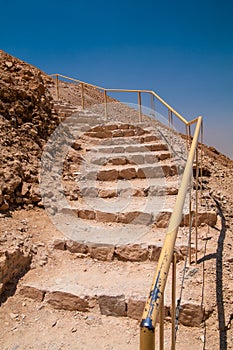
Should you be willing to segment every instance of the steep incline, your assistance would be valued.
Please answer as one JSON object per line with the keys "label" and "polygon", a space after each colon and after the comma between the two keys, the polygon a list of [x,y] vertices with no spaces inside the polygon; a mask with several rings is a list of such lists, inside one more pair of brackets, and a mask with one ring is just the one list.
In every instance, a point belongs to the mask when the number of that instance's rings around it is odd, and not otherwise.
{"label": "steep incline", "polygon": [[[95,347],[99,349],[136,349],[138,345],[139,320],[158,259],[167,225],[179,185],[179,175],[183,167],[184,143],[177,134],[173,136],[178,149],[171,149],[167,143],[171,136],[168,130],[155,121],[138,123],[138,114],[128,107],[109,99],[113,104],[109,106],[109,118],[105,120],[102,106],[92,107],[104,101],[104,95],[96,89],[85,88],[85,99],[88,110],[82,111],[80,85],[62,82],[60,92],[60,100],[56,101],[55,81],[40,70],[0,51],[0,144],[1,148],[0,199],[0,220],[1,242],[0,258],[1,330],[0,347],[5,350],[13,348],[76,349],[87,349]],[[233,162],[213,149],[204,145],[204,188],[199,225],[199,238],[198,265],[187,267],[183,290],[177,349],[182,350],[191,346],[196,350],[206,348],[217,349],[222,341],[221,349],[232,349],[233,335],[230,323],[232,316],[232,285],[233,281],[232,256],[233,227],[232,222],[232,196]],[[54,168],[42,203],[39,185],[40,175],[40,159],[48,139],[60,121],[64,121],[72,115],[64,129],[68,150],[61,168]],[[187,216],[179,230],[176,248],[178,260],[177,283],[177,296],[180,291],[188,239]],[[165,296],[166,335],[168,333],[170,318],[170,289]],[[53,159],[53,149],[47,150],[48,159]],[[57,147],[58,153],[62,150],[62,141]],[[59,200],[61,194],[65,196],[65,202]],[[195,252],[193,238],[191,252]],[[38,338],[38,333],[43,331],[43,337]]]}

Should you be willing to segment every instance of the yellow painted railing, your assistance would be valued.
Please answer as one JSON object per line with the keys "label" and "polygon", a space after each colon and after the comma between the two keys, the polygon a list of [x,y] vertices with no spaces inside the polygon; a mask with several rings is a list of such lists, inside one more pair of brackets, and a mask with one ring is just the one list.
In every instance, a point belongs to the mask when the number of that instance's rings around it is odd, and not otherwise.
{"label": "yellow painted railing", "polygon": [[[99,86],[87,83],[80,80],[71,78],[60,74],[53,74],[50,76],[55,77],[56,81],[56,92],[57,98],[58,100],[60,96],[59,89],[59,78],[61,78],[81,85],[81,94],[82,108],[85,108],[85,101],[84,86],[85,86],[97,89],[103,92],[104,94],[104,102],[107,108],[107,94],[109,92],[118,92],[133,93],[137,93],[138,95],[138,103],[139,117],[139,121],[143,120],[142,119],[142,114],[141,93],[145,93],[149,94],[154,97],[160,102],[173,114],[179,119],[186,125],[189,125],[189,122],[180,114],[166,102],[157,94],[153,91],[149,90],[142,90],[122,89],[104,88]],[[107,118],[107,109],[106,107],[105,110],[106,116]]]}
{"label": "yellow painted railing", "polygon": [[[171,332],[171,349],[175,350],[175,333],[176,311],[176,256],[174,252],[175,244],[179,227],[181,222],[184,204],[187,193],[191,188],[194,162],[196,167],[196,183],[195,188],[196,192],[195,201],[195,211],[192,210],[192,205],[191,194],[189,197],[189,223],[191,228],[193,212],[195,217],[195,253],[196,251],[195,261],[197,261],[198,241],[197,223],[198,213],[198,181],[199,169],[202,177],[202,167],[199,168],[199,163],[202,163],[202,146],[201,149],[201,159],[199,159],[198,150],[199,137],[201,137],[201,146],[203,143],[203,121],[201,116],[190,121],[186,119],[153,91],[147,90],[113,89],[105,88],[91,84],[59,74],[53,74],[56,80],[56,89],[57,99],[59,99],[59,78],[61,78],[81,85],[81,98],[82,108],[85,108],[85,99],[84,88],[85,86],[97,89],[103,92],[105,108],[105,115],[107,118],[107,100],[109,92],[126,92],[137,93],[138,97],[138,101],[139,121],[142,122],[142,111],[141,94],[146,93],[157,99],[168,110],[169,126],[173,125],[173,115],[177,117],[185,126],[189,152],[179,191],[166,234],[165,241],[161,252],[151,288],[142,317],[140,328],[140,350],[155,350],[155,335],[156,323],[160,322],[159,331],[159,349],[164,350],[164,293],[169,271],[172,264],[172,294],[171,317],[172,321]],[[191,238],[188,249],[189,253],[189,261],[191,264]],[[196,126],[192,137],[191,133],[191,126]]]}
{"label": "yellow painted railing", "polygon": [[[178,230],[182,217],[182,212],[186,196],[193,170],[193,163],[196,155],[197,158],[197,151],[199,135],[201,131],[202,121],[202,117],[198,117],[195,131],[187,161],[178,195],[169,224],[164,244],[159,259],[157,268],[147,302],[142,316],[140,338],[140,350],[155,350],[155,325],[159,315],[163,313],[163,306],[164,292],[170,266],[173,260],[172,306],[172,310],[171,314],[172,318],[171,350],[175,350],[175,313],[176,309],[175,300],[175,269],[176,263],[174,253],[173,255]],[[160,339],[160,350],[163,350],[163,339]],[[163,332],[163,322],[160,322],[160,333]]]}

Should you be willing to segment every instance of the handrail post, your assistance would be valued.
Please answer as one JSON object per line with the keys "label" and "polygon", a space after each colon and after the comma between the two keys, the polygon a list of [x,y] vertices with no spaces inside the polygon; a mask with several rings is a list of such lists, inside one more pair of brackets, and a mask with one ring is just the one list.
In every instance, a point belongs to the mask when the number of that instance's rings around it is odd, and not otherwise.
{"label": "handrail post", "polygon": [[189,131],[187,130],[189,130],[187,125],[185,125],[186,133],[186,144],[187,152],[189,149]]}
{"label": "handrail post", "polygon": [[[153,326],[151,324],[151,328],[145,327],[144,329],[144,324],[141,323],[140,334],[140,350],[155,350],[155,330]],[[146,323],[146,320],[144,320],[144,323]]]}
{"label": "handrail post", "polygon": [[195,263],[197,264],[197,254],[198,246],[198,182],[199,170],[199,166],[198,161],[199,163],[198,154],[198,146],[197,144],[196,153],[196,181],[195,185],[196,197],[195,214]]}
{"label": "handrail post", "polygon": [[[146,303],[142,317],[142,320],[140,325],[141,329],[140,335],[147,333],[153,328],[156,322],[159,312],[161,300],[161,296],[163,295],[167,281],[168,273],[173,257],[174,248],[180,223],[182,218],[182,213],[185,201],[187,191],[193,171],[193,163],[198,142],[202,120],[202,117],[198,117],[196,126],[192,140],[192,142],[182,179],[179,191],[177,196],[175,205],[169,223],[164,243],[161,251],[156,270],[150,291],[150,293]],[[151,347],[141,347],[141,350],[147,349],[148,350],[155,350]],[[175,330],[173,330],[173,342],[175,335]],[[173,304],[175,299],[175,293],[174,291]],[[141,346],[144,339],[139,342]],[[175,306],[173,306],[173,310],[175,310]],[[174,316],[172,320],[175,320]]]}
{"label": "handrail post", "polygon": [[159,329],[160,327],[159,340],[160,340],[159,342],[160,346],[159,350],[164,350],[164,295],[162,295],[161,298],[160,314]]}
{"label": "handrail post", "polygon": [[58,101],[59,99],[59,76],[60,75],[56,74],[56,97]]}
{"label": "handrail post", "polygon": [[107,121],[107,92],[108,91],[104,90],[104,98],[105,112],[105,118]]}
{"label": "handrail post", "polygon": [[84,92],[84,85],[85,84],[81,83],[81,95],[82,109],[86,108],[85,107]]}
{"label": "handrail post", "polygon": [[189,228],[190,236],[188,248],[189,265],[190,267],[191,265],[191,256],[192,252],[191,248],[192,232],[192,216],[193,218],[192,209],[192,189],[191,191],[192,185],[192,177],[190,182],[189,197]]}
{"label": "handrail post", "polygon": [[191,127],[189,124],[188,128],[189,138],[189,150],[191,146],[191,138],[192,140],[191,131]]}
{"label": "handrail post", "polygon": [[201,194],[200,193],[201,199],[201,204],[202,206],[202,202],[203,188],[203,178],[202,180],[203,174],[203,141],[204,143],[203,136],[204,138],[203,131],[203,122],[202,120],[201,129],[201,151],[200,168],[200,182],[201,182],[200,186],[201,186],[200,190]]}
{"label": "handrail post", "polygon": [[[171,129],[172,131],[173,127],[173,117],[172,112],[169,108],[168,111],[168,115],[169,129]],[[169,140],[170,138],[170,146],[172,146],[172,134],[170,130],[169,136],[170,134]]]}
{"label": "handrail post", "polygon": [[142,92],[138,91],[138,101],[139,115],[139,122],[142,122],[142,114],[141,99],[141,93]]}
{"label": "handrail post", "polygon": [[168,117],[169,129],[171,129],[171,115],[172,113],[170,109],[168,109]]}
{"label": "handrail post", "polygon": [[176,255],[175,251],[173,255],[172,270],[172,308],[171,313],[172,323],[171,346],[171,350],[175,350],[176,345],[176,336],[175,332],[176,320]]}
{"label": "handrail post", "polygon": [[154,116],[156,119],[156,113],[155,106],[154,97],[150,92],[151,106],[151,110],[153,111],[152,116]]}

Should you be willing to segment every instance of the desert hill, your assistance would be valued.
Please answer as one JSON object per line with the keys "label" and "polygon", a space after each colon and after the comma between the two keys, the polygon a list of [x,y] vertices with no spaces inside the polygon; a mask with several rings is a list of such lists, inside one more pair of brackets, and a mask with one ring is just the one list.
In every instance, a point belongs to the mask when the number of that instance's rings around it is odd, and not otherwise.
{"label": "desert hill", "polygon": [[[86,341],[91,326],[97,346],[101,347],[100,333],[103,337],[104,349],[112,349],[108,335],[120,343],[118,349],[124,349],[127,342],[129,349],[135,349],[138,335],[138,325],[135,320],[124,319],[121,323],[112,318],[105,318],[95,315],[88,316],[83,312],[52,310],[43,303],[43,295],[37,290],[31,290],[33,302],[16,290],[21,278],[27,271],[41,269],[49,263],[56,261],[64,261],[60,251],[64,250],[68,261],[73,249],[75,253],[74,262],[82,259],[80,264],[85,272],[85,263],[89,264],[90,252],[84,251],[76,252],[73,245],[68,252],[68,243],[61,240],[60,234],[49,221],[42,202],[39,184],[40,180],[40,161],[47,141],[62,119],[65,119],[67,109],[72,113],[81,112],[81,89],[79,85],[63,82],[57,102],[55,79],[33,66],[18,59],[0,50],[0,219],[1,223],[0,252],[0,291],[1,299],[0,316],[2,323],[0,345],[1,349],[28,349],[29,343],[32,349],[87,349]],[[232,244],[233,234],[233,161],[214,148],[203,145],[203,165],[204,169],[203,186],[203,206],[208,205],[218,212],[217,226],[209,228],[203,223],[201,231],[202,243],[207,245],[212,242],[211,251],[201,249],[203,255],[196,270],[201,269],[203,263],[203,276],[205,270],[205,285],[215,286],[209,292],[214,305],[208,315],[208,321],[204,320],[198,327],[191,328],[187,327],[181,328],[184,346],[181,339],[177,348],[181,350],[187,348],[190,336],[195,335],[194,349],[233,349],[233,334],[231,330],[233,290]],[[94,105],[104,101],[103,93],[94,88],[85,87],[85,100],[87,111]],[[82,144],[76,143],[64,168],[72,160],[80,160],[83,156]],[[80,348],[69,339],[78,334],[81,344]],[[37,344],[37,333],[40,328],[44,335]],[[76,326],[78,321],[84,329],[83,335]],[[113,115],[122,118],[120,110],[116,109]],[[133,271],[138,271],[140,262],[137,261]],[[122,262],[116,262],[116,272],[120,267]],[[121,337],[114,333],[111,329],[117,329]],[[135,111],[126,110],[134,116]],[[135,128],[136,132],[142,132],[140,128]],[[118,101],[109,98],[110,103]],[[200,330],[205,336],[200,338]],[[97,262],[100,269],[103,263]],[[50,243],[54,237],[55,243]],[[131,340],[127,340],[127,333]],[[109,224],[109,228],[115,225]]]}

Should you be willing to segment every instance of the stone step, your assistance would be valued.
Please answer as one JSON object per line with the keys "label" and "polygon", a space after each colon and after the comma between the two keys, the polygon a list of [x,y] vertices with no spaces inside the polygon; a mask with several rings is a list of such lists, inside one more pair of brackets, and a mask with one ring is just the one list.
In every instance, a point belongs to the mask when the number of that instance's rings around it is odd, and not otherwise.
{"label": "stone step", "polygon": [[117,145],[101,146],[99,145],[94,148],[90,150],[94,153],[106,153],[110,154],[115,153],[138,153],[152,151],[168,151],[168,146],[164,143],[160,141],[159,143],[158,141],[153,143],[137,144]]}
{"label": "stone step", "polygon": [[117,124],[113,125],[111,124],[107,124],[105,125],[98,126],[94,128],[91,131],[85,135],[89,136],[88,137],[104,139],[107,138],[130,137],[139,136],[149,133],[144,130],[138,127],[135,127],[131,125],[127,124]]}
{"label": "stone step", "polygon": [[[148,234],[144,240],[148,239],[150,241],[146,243],[138,242],[139,243],[118,244],[110,244],[104,243],[87,242],[79,241],[71,239],[55,239],[51,244],[51,248],[57,250],[69,251],[70,253],[77,254],[81,257],[89,257],[97,260],[104,261],[110,261],[114,260],[125,261],[137,262],[148,261],[158,261],[161,252],[162,246],[162,236],[166,233],[159,231],[161,232],[157,232],[157,242],[154,242]],[[184,233],[180,229],[179,234],[177,239],[182,241],[178,243],[175,248],[177,259],[177,261],[185,260],[184,259],[187,252],[187,238],[184,237]],[[191,251],[194,253],[196,249],[192,243]],[[155,230],[154,233],[155,236]]]}
{"label": "stone step", "polygon": [[73,132],[82,131],[84,133],[90,130],[90,124],[86,123],[75,122],[71,127],[71,131]]}
{"label": "stone step", "polygon": [[53,107],[55,111],[56,110],[58,112],[71,112],[75,111],[76,112],[80,112],[80,108],[73,106],[65,106],[61,105],[57,106],[57,105]]}
{"label": "stone step", "polygon": [[171,162],[167,163],[161,162],[150,165],[145,164],[137,165],[134,164],[130,165],[116,165],[114,166],[110,164],[105,166],[101,169],[93,166],[91,171],[89,163],[85,164],[85,171],[82,172],[82,179],[92,180],[107,181],[112,181],[124,179],[129,180],[137,178],[139,179],[152,178],[165,178],[174,176],[178,174],[178,169],[175,163]]}
{"label": "stone step", "polygon": [[176,195],[178,192],[178,188],[179,186],[178,181],[170,181],[162,179],[150,179],[150,181],[143,179],[139,180],[137,179],[133,179],[129,182],[124,180],[120,180],[116,182],[108,182],[107,184],[100,181],[92,181],[81,183],[79,183],[79,190],[82,197],[93,197],[91,198],[99,197],[103,198],[120,197],[124,197],[128,198],[134,196],[142,197],[153,196]]}
{"label": "stone step", "polygon": [[[109,256],[109,247],[113,247],[113,256],[121,260],[131,260],[131,251],[136,258],[132,261],[153,260],[157,260],[159,256],[166,232],[167,228],[167,224],[172,211],[166,213],[160,222],[162,228],[157,228],[156,225],[125,224],[113,222],[109,222],[109,216],[107,222],[103,222],[104,214],[101,221],[89,220],[90,216],[94,212],[93,208],[86,212],[80,208],[80,217],[77,216],[77,209],[72,211],[72,207],[66,207],[51,217],[53,223],[58,230],[69,240],[77,242],[74,249],[78,249],[77,252],[83,253],[87,252],[87,247],[96,246],[101,260],[107,260],[103,256]],[[176,248],[179,253],[179,260],[185,253],[188,242],[189,222],[189,216],[185,214],[182,225],[188,225],[179,227],[176,243]],[[208,225],[215,226],[217,217],[216,212],[207,212],[201,211],[198,217],[198,225],[206,223],[205,227],[203,227],[202,231],[208,230]],[[199,241],[198,248],[205,252],[205,241]],[[195,247],[194,234],[192,235],[191,244],[194,249]],[[60,249],[65,249],[63,243],[58,242]],[[67,250],[74,251],[72,243],[69,249],[67,244]]]}
{"label": "stone step", "polygon": [[79,113],[75,113],[69,118],[69,122],[74,124],[75,126],[75,123],[80,123],[87,124],[91,127],[101,124],[102,124],[106,121],[98,116],[90,115],[92,116],[84,116],[80,114],[80,111]]}
{"label": "stone step", "polygon": [[[140,320],[146,299],[148,295],[155,270],[155,263],[149,262],[142,263],[113,261],[109,262],[96,261],[92,259],[86,258],[81,259],[66,252],[57,252],[56,257],[54,256],[47,265],[30,271],[21,280],[18,286],[19,293],[25,297],[35,299],[51,306],[57,309],[63,309],[73,311],[89,312],[94,309],[103,315],[122,317],[128,317]],[[204,317],[208,317],[202,304],[201,295],[202,284],[195,285],[195,288],[191,288],[192,283],[195,284],[197,276],[201,279],[202,275],[201,269],[191,267],[189,277],[184,285],[180,317],[180,323],[189,326],[199,326]],[[168,277],[167,287],[164,298],[165,300],[165,314],[168,319],[171,308],[171,272]],[[183,264],[177,264],[177,296],[180,293]]]}
{"label": "stone step", "polygon": [[[150,151],[152,152],[136,153],[118,153],[118,154],[114,156],[110,154],[100,157],[102,156],[97,156],[91,157],[91,158],[87,160],[96,165],[102,165],[111,164],[115,165],[136,164],[148,164],[155,163],[159,161],[171,158],[171,153],[167,151],[160,151],[154,152]],[[87,153],[87,157],[88,159],[88,155]]]}
{"label": "stone step", "polygon": [[157,135],[153,134],[153,135],[148,134],[144,136],[142,136],[124,137],[120,137],[109,139],[103,139],[99,141],[99,144],[103,146],[117,145],[132,144],[142,144],[160,140],[160,139],[159,135]]}
{"label": "stone step", "polygon": [[68,103],[64,101],[54,101],[53,99],[53,107],[56,108],[65,108],[69,109],[69,108],[81,110],[82,108],[80,106],[76,106],[72,104]]}
{"label": "stone step", "polygon": [[[122,197],[105,199],[99,198],[81,198],[76,202],[72,202],[70,206],[63,207],[60,211],[64,214],[74,214],[79,218],[85,220],[94,220],[97,222],[122,224],[141,225],[150,225],[154,224],[155,227],[160,228],[167,228],[175,202],[176,196],[171,195],[169,196],[141,197],[121,198]],[[217,216],[216,212],[208,211],[200,211],[198,214],[198,226],[205,223],[211,226],[215,226],[217,220]],[[181,225],[189,226],[188,200],[184,208],[184,217]]]}

